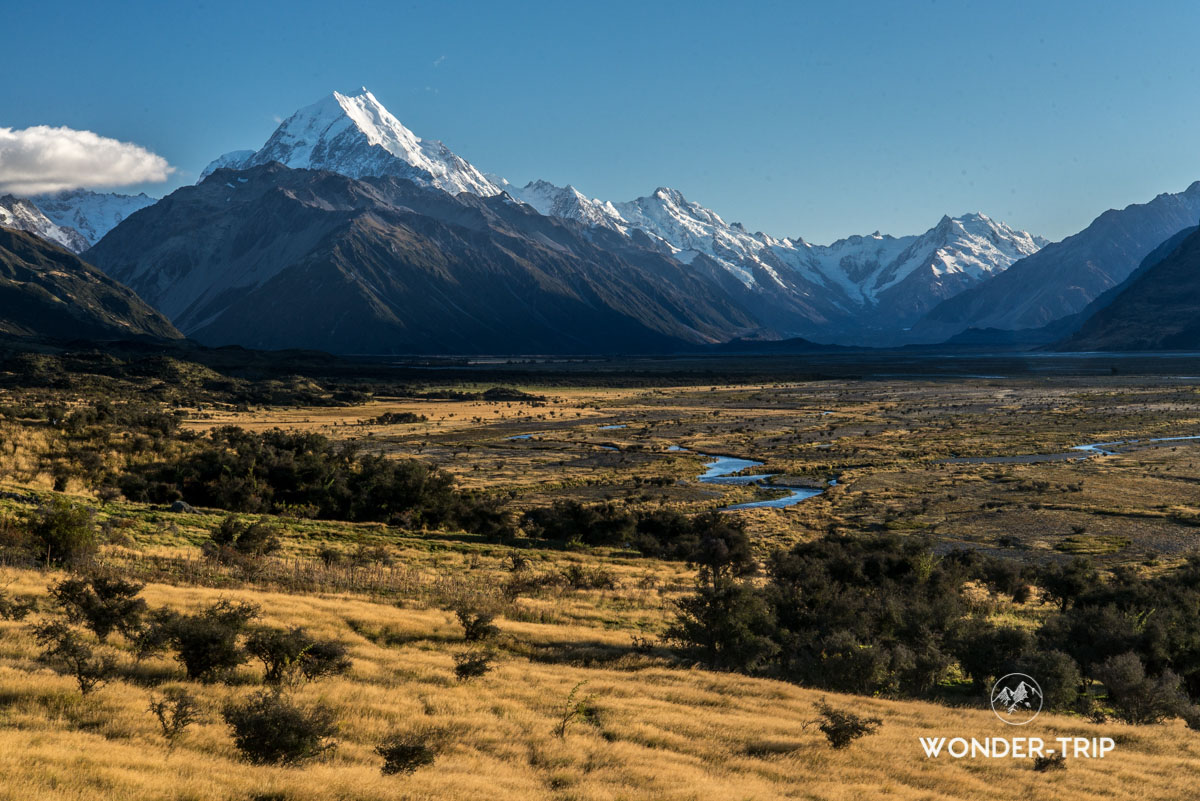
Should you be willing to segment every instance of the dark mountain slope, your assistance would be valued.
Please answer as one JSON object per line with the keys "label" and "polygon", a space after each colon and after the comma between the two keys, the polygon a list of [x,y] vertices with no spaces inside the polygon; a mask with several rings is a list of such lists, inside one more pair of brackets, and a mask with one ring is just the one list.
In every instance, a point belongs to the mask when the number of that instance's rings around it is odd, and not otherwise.
{"label": "dark mountain slope", "polygon": [[294,170],[273,163],[243,171],[217,170],[198,186],[180,189],[154,206],[130,217],[87,253],[110,275],[130,284],[200,342],[266,348],[303,347],[343,353],[472,353],[661,351],[720,341],[757,329],[756,320],[710,281],[660,253],[622,243],[621,249],[601,247],[596,233],[572,222],[542,216],[504,197],[453,196],[392,177],[356,180],[330,172]]}
{"label": "dark mountain slope", "polygon": [[65,249],[26,232],[0,227],[0,333],[17,336],[64,340],[73,339],[110,340],[144,337],[176,339],[182,336],[167,320],[148,306],[131,291]]}
{"label": "dark mountain slope", "polygon": [[1193,230],[1168,256],[1149,267],[1125,287],[1108,305],[1091,316],[1074,335],[1059,343],[1057,347],[1064,350],[1191,350],[1200,348],[1200,231]]}
{"label": "dark mountain slope", "polygon": [[944,339],[968,328],[1026,329],[1038,327],[1080,311],[1103,292],[1124,280],[1157,245],[1200,219],[1200,181],[1181,193],[1160,195],[1150,202],[1105,212],[1081,232],[1051,245],[1017,262],[1002,274],[937,305],[913,329],[924,340]]}

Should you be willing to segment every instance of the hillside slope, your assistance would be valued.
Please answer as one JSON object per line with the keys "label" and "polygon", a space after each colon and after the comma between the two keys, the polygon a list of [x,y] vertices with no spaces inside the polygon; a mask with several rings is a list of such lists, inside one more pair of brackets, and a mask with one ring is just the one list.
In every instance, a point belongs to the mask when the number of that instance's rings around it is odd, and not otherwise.
{"label": "hillside slope", "polygon": [[148,306],[130,290],[105,275],[67,250],[22,231],[0,227],[0,332],[11,335],[61,339],[87,339],[106,340],[145,337],[175,339],[182,336],[167,320]]}

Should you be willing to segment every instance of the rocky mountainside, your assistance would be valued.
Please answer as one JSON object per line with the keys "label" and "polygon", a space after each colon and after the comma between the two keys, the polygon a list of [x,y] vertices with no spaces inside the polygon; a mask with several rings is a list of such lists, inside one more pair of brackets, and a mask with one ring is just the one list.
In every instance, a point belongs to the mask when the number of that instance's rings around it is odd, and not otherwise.
{"label": "rocky mountainside", "polygon": [[921,235],[895,237],[879,234],[846,238],[827,246],[809,244],[800,237],[779,239],[726,221],[709,209],[686,199],[679,191],[663,187],[648,196],[617,204],[589,198],[571,186],[557,187],[540,180],[519,189],[505,184],[507,193],[541,212],[628,234],[637,231],[661,243],[663,250],[686,264],[703,254],[725,269],[749,291],[796,295],[823,309],[826,319],[841,321],[819,332],[802,319],[789,332],[869,342],[918,318],[937,303],[1000,272],[1013,263],[1039,250],[1047,241],[978,214],[942,218],[938,225]]}
{"label": "rocky mountainside", "polygon": [[144,337],[176,339],[182,335],[161,315],[152,309],[132,292],[64,248],[26,232],[0,226],[0,334],[55,339],[117,340]]}
{"label": "rocky mountainside", "polygon": [[1181,230],[1195,224],[1200,217],[1200,182],[1193,183],[1185,192],[1159,195],[1148,203],[1131,205],[1122,210],[1107,210],[1082,231],[1013,264],[1008,270],[987,282],[938,304],[914,329],[928,341],[939,341],[968,328],[1033,329],[1080,311],[1104,291],[1121,283],[1155,247]]}
{"label": "rocky mountainside", "polygon": [[274,163],[239,171],[219,168],[198,186],[182,188],[121,224],[88,253],[107,274],[127,283],[198,341],[213,345],[236,344],[260,348],[302,347],[345,353],[431,353],[642,352],[672,350],[754,333],[760,324],[745,307],[729,297],[712,278],[616,232],[545,216],[504,196],[452,195],[393,176],[356,180],[328,171],[295,170]]}
{"label": "rocky mountainside", "polygon": [[977,214],[945,219],[920,237],[853,237],[825,247],[751,231],[665,187],[629,202],[616,203],[590,198],[571,186],[561,187],[539,180],[520,188],[497,176],[485,174],[438,143],[419,138],[403,125],[366,89],[354,96],[335,93],[299,111],[283,122],[260,150],[228,153],[210,164],[204,175],[222,167],[239,169],[276,161],[290,167],[324,169],[352,177],[393,176],[456,194],[464,191],[484,198],[501,194],[540,213],[621,236],[625,247],[655,250],[722,286],[732,302],[753,312],[767,335],[811,337],[864,344],[885,344],[903,328],[939,302],[1002,271],[1013,262],[1036,251],[1044,241]]}
{"label": "rocky mountainside", "polygon": [[1200,229],[1193,227],[1183,236],[1177,235],[1166,242],[1169,251],[1147,261],[1104,305],[1089,316],[1075,333],[1058,344],[1056,349],[1076,351],[1111,350],[1200,350]]}
{"label": "rocky mountainside", "polygon": [[27,232],[76,253],[80,252],[89,246],[87,239],[79,232],[70,227],[58,225],[43,213],[41,209],[30,200],[9,195],[0,196],[0,226]]}

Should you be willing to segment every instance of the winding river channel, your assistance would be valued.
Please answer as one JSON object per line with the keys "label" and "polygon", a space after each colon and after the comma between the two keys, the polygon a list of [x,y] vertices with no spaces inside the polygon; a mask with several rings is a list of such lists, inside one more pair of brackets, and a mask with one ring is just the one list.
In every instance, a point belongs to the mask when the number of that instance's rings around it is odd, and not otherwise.
{"label": "winding river channel", "polygon": [[1154,444],[1194,440],[1200,440],[1200,435],[1133,439],[1092,443],[1072,446],[1069,451],[1043,454],[1028,454],[1007,456],[957,457],[941,460],[941,464],[1003,464],[1082,460],[1095,456],[1110,456],[1125,452],[1119,449],[1137,446],[1149,446]]}
{"label": "winding river channel", "polygon": [[[768,484],[769,480],[779,474],[767,473],[739,475],[742,471],[762,466],[763,462],[752,460],[697,452],[697,454],[713,460],[706,464],[706,471],[697,477],[701,483],[733,485],[753,485],[762,490],[780,489],[789,492],[784,496],[754,501],[723,507],[720,511],[732,511],[757,508],[785,508],[821,494],[825,490],[808,487],[798,487]],[[674,445],[671,450],[683,451],[688,450]]]}
{"label": "winding river channel", "polygon": [[[696,478],[701,483],[731,485],[753,485],[761,491],[784,490],[786,495],[722,507],[719,511],[732,511],[759,508],[786,508],[821,494],[825,490],[811,487],[800,487],[768,483],[778,473],[764,473],[740,475],[742,471],[762,466],[763,462],[735,457],[711,454],[695,451],[696,455],[712,460],[705,465],[706,470]],[[535,435],[530,433],[505,437],[508,441],[531,440]],[[598,426],[598,430],[610,430],[626,428],[625,424]],[[666,449],[670,452],[691,452],[689,448],[672,445]],[[615,451],[620,449],[612,445],[597,445],[601,449]],[[836,485],[836,480],[831,480],[829,486]]]}

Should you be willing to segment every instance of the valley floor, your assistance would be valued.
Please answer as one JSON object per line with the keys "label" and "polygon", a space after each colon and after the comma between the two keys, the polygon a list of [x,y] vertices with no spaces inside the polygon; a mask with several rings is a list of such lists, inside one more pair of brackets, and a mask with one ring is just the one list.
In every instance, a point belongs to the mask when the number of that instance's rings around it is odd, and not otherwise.
{"label": "valley floor", "polygon": [[[335,752],[302,768],[254,766],[240,760],[219,713],[224,702],[258,689],[262,669],[248,662],[228,685],[187,682],[177,663],[161,655],[137,662],[119,636],[114,638],[120,678],[87,695],[39,661],[28,622],[0,620],[0,799],[289,799],[544,799],[680,801],[687,799],[1181,799],[1193,796],[1200,740],[1179,721],[1141,727],[1048,713],[1020,731],[996,721],[985,699],[960,689],[940,703],[848,696],[699,668],[659,641],[696,574],[689,566],[610,548],[576,549],[522,544],[533,574],[559,575],[573,566],[610,575],[606,589],[576,589],[557,582],[515,600],[504,596],[513,548],[456,532],[408,532],[383,526],[284,519],[284,549],[248,573],[204,559],[199,547],[224,515],[215,509],[181,512],[116,499],[101,503],[74,477],[60,491],[96,506],[112,535],[99,559],[145,585],[149,606],[188,611],[219,598],[259,604],[264,624],[298,626],[348,645],[351,672],[297,688],[297,698],[331,705],[340,723]],[[200,433],[221,425],[316,431],[385,455],[415,458],[451,471],[465,487],[505,496],[518,511],[565,499],[702,511],[762,496],[761,488],[699,484],[708,453],[754,458],[781,481],[829,488],[790,508],[740,512],[760,554],[832,531],[923,534],[949,547],[970,547],[1035,564],[1087,553],[1107,568],[1125,564],[1150,575],[1178,563],[1196,546],[1200,514],[1200,441],[1137,443],[1074,459],[952,464],[954,458],[1061,454],[1080,444],[1200,434],[1200,391],[1190,378],[1159,376],[836,378],[816,381],[564,387],[530,378],[519,389],[543,400],[444,400],[378,395],[364,406],[315,407],[192,405],[183,426]],[[927,759],[919,737],[1113,737],[1117,748],[1104,759],[1070,759],[1066,771],[1035,772],[1030,759]],[[4,431],[5,514],[16,515],[51,495],[52,475],[28,452],[44,446],[40,429],[8,422]],[[495,670],[471,681],[456,680],[454,655],[473,650],[450,609],[464,599],[487,599],[498,607]],[[168,756],[147,704],[167,686],[185,686],[202,701],[202,719]],[[396,731],[420,731],[444,743],[435,763],[410,775],[382,776],[375,745]],[[880,732],[835,752],[813,722],[818,700],[883,720]],[[3,592],[41,596],[64,574],[13,566],[0,569]],[[1022,605],[996,600],[996,614],[1032,627],[1050,608],[1036,597]],[[595,720],[574,720],[561,738],[553,734],[575,687],[595,705]],[[382,547],[358,566],[322,562],[322,549],[347,553]]]}

